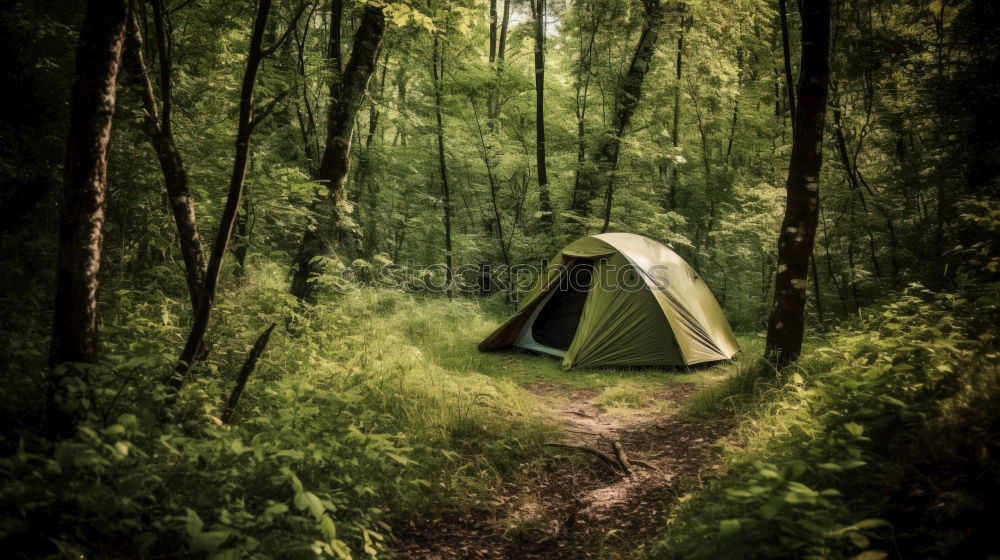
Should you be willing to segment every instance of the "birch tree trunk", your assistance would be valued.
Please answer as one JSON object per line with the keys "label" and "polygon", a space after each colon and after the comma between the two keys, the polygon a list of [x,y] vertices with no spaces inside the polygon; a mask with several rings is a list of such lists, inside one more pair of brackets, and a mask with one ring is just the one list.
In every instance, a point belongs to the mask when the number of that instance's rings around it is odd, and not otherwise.
{"label": "birch tree trunk", "polygon": [[790,363],[800,356],[803,337],[808,266],[814,243],[818,219],[819,197],[819,176],[822,164],[822,143],[829,76],[830,0],[803,0],[802,13],[802,38],[801,59],[791,154],[786,189],[787,198],[785,213],[778,241],[778,265],[775,283],[774,306],[769,318],[765,354],[768,359],[780,366]]}

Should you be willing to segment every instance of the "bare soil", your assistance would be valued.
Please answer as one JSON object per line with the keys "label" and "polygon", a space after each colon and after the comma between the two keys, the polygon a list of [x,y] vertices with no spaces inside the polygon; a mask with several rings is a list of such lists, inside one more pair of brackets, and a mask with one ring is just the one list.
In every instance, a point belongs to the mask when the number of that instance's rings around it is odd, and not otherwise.
{"label": "bare soil", "polygon": [[[609,411],[595,402],[600,392],[587,389],[570,389],[554,383],[536,383],[525,386],[549,408],[553,417],[563,428],[563,437],[552,446],[553,457],[533,474],[530,485],[506,488],[497,496],[493,507],[454,518],[414,520],[397,529],[397,556],[406,559],[451,560],[459,559],[622,558],[640,554],[663,526],[663,509],[706,475],[717,470],[719,450],[714,444],[730,430],[729,423],[690,423],[676,413],[680,405],[700,388],[694,382],[671,385],[654,395],[658,406],[632,411]],[[612,443],[618,442],[632,470],[626,474]]]}

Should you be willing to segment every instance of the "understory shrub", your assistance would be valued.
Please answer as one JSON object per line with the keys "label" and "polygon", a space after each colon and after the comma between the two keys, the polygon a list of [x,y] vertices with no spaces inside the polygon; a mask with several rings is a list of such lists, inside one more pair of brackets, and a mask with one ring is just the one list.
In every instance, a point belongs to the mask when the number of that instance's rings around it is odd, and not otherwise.
{"label": "understory shrub", "polygon": [[747,416],[726,448],[726,473],[693,498],[682,502],[670,512],[667,529],[656,555],[665,558],[852,558],[870,560],[885,558],[985,558],[1000,551],[990,532],[998,511],[990,496],[1000,495],[1000,369],[993,326],[996,315],[995,297],[964,298],[953,294],[935,294],[912,285],[900,300],[868,315],[864,324],[832,333],[824,345],[810,349],[795,367],[787,369],[764,391],[758,385],[742,412]]}
{"label": "understory shrub", "polygon": [[[484,376],[458,356],[469,354],[469,332],[487,331],[494,326],[472,301],[451,303],[398,291],[354,287],[305,309],[288,296],[283,272],[266,263],[249,269],[219,303],[206,344],[209,351],[164,419],[164,382],[187,330],[177,313],[179,303],[154,290],[117,289],[117,302],[104,313],[105,352],[101,365],[88,369],[89,386],[78,384],[79,405],[89,410],[89,419],[74,438],[52,443],[39,435],[45,398],[45,337],[0,341],[10,381],[0,396],[2,417],[13,420],[0,429],[0,549],[20,557],[209,557],[213,558],[362,557],[387,554],[391,546],[391,525],[418,514],[438,514],[483,502],[501,479],[516,479],[538,453],[552,429],[512,382]],[[230,427],[219,422],[222,406],[257,334],[272,321],[279,325],[249,381]]]}

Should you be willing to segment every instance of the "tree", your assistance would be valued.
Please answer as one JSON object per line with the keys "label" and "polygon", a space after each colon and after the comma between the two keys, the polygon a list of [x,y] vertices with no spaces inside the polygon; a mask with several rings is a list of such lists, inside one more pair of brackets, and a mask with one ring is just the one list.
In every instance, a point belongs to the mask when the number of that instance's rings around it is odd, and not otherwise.
{"label": "tree", "polygon": [[[108,151],[116,100],[116,81],[121,61],[129,7],[129,0],[89,1],[81,29],[75,63],[76,77],[70,101],[70,120],[64,167],[65,200],[60,218],[53,325],[49,359],[51,371],[48,395],[47,430],[54,438],[72,435],[76,423],[84,414],[82,403],[73,403],[69,396],[76,390],[87,391],[84,370],[73,365],[77,363],[92,364],[98,361],[97,303],[107,192]],[[83,387],[71,387],[73,378],[82,378]]]}
{"label": "tree", "polygon": [[539,191],[539,199],[541,216],[540,222],[544,231],[550,229],[553,221],[552,210],[550,200],[547,174],[545,148],[544,95],[545,48],[545,14],[546,4],[545,0],[532,0],[532,9],[534,17],[534,59],[536,104],[536,160]]}
{"label": "tree", "polygon": [[444,130],[442,114],[442,96],[441,83],[444,73],[444,58],[437,33],[434,33],[433,40],[432,69],[432,77],[434,92],[436,126],[435,131],[436,135],[439,177],[441,183],[443,200],[443,214],[445,241],[446,291],[449,298],[453,298],[453,281],[452,228],[451,222],[452,216],[451,200],[445,155],[445,149]]}
{"label": "tree", "polygon": [[[369,80],[377,65],[378,53],[385,31],[385,19],[382,7],[368,5],[364,9],[349,60],[341,76],[339,37],[340,15],[336,8],[331,18],[331,45],[330,56],[335,72],[335,78],[331,83],[325,147],[318,172],[318,179],[327,187],[323,205],[329,208],[329,216],[321,216],[322,226],[314,229],[308,229],[303,235],[295,260],[291,293],[300,299],[308,299],[311,291],[310,280],[316,272],[315,259],[323,254],[328,241],[339,234],[339,209],[346,197],[345,186],[350,164],[350,156],[356,118],[362,104]],[[321,206],[318,201],[313,204],[313,210]]]}
{"label": "tree", "polygon": [[168,405],[175,399],[199,353],[214,303],[223,260],[233,233],[242,196],[249,158],[251,136],[255,127],[268,116],[282,97],[277,97],[260,110],[254,110],[254,92],[260,67],[263,60],[275,52],[286,39],[304,10],[305,3],[301,4],[288,29],[272,46],[265,48],[263,44],[271,4],[271,0],[260,0],[255,16],[241,89],[235,144],[235,152],[226,201],[206,272],[205,282],[196,307],[193,322],[180,357],[171,377],[169,385],[174,392],[169,396]]}
{"label": "tree", "polygon": [[673,151],[672,156],[674,160],[671,166],[671,180],[668,195],[665,206],[667,210],[675,210],[677,206],[677,193],[680,185],[678,157],[679,157],[680,135],[681,95],[681,82],[684,47],[685,17],[682,15],[677,40],[675,70],[675,80],[673,88],[673,107],[671,137]]}
{"label": "tree", "polygon": [[172,55],[166,29],[164,8],[161,0],[153,0],[153,19],[160,70],[160,89],[162,101],[157,100],[143,54],[143,43],[136,12],[129,19],[129,44],[125,53],[127,68],[140,83],[143,104],[145,129],[160,164],[185,266],[187,284],[192,307],[196,309],[203,286],[206,269],[205,253],[198,230],[193,197],[188,182],[188,174],[172,131]]}
{"label": "tree", "polygon": [[611,125],[603,134],[598,144],[594,159],[595,166],[588,168],[581,178],[581,195],[577,202],[575,210],[580,217],[586,217],[589,212],[588,203],[603,190],[605,197],[604,225],[601,231],[606,231],[609,225],[613,198],[614,173],[617,167],[622,137],[642,96],[642,85],[649,68],[658,41],[663,13],[663,7],[658,0],[644,0],[644,23],[631,62],[616,91]]}
{"label": "tree", "polygon": [[792,146],[786,188],[786,206],[778,241],[778,265],[775,283],[774,305],[768,322],[765,356],[780,366],[795,360],[800,355],[803,337],[808,267],[813,248],[819,211],[819,176],[822,164],[823,133],[829,76],[830,12],[830,0],[803,0],[802,6],[801,57]]}

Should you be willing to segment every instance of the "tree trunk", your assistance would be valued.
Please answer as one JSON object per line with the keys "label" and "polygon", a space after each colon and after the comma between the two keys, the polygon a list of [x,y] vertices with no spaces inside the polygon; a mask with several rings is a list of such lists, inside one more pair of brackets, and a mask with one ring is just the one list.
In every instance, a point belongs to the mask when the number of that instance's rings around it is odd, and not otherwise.
{"label": "tree trunk", "polygon": [[491,19],[489,64],[494,67],[495,77],[495,83],[487,98],[487,125],[490,131],[494,130],[500,115],[501,106],[499,89],[504,68],[506,44],[510,13],[510,0],[504,0],[502,17],[499,22],[499,36],[497,25],[496,0],[491,0]]}
{"label": "tree trunk", "polygon": [[[316,271],[315,258],[324,254],[327,248],[339,234],[338,217],[339,208],[346,196],[345,185],[349,169],[351,146],[357,114],[363,101],[368,82],[376,67],[379,49],[385,30],[385,20],[382,8],[369,5],[364,10],[359,27],[355,35],[352,52],[342,77],[331,82],[331,100],[328,114],[326,144],[318,173],[318,179],[327,185],[327,194],[323,199],[314,202],[313,207],[328,210],[329,215],[320,217],[322,225],[313,230],[307,230],[303,236],[295,261],[295,268],[290,292],[300,299],[309,299],[312,285],[309,281]],[[333,63],[339,66],[339,39],[331,52]]]}
{"label": "tree trunk", "polygon": [[[84,402],[73,402],[73,395],[79,387],[70,387],[72,379],[83,377],[85,370],[73,368],[72,363],[94,363],[98,361],[97,303],[98,275],[101,261],[107,185],[106,180],[109,145],[116,99],[116,81],[121,61],[129,8],[127,0],[88,2],[78,42],[75,66],[76,76],[70,101],[70,119],[64,166],[64,187],[66,194],[60,220],[52,338],[49,357],[51,372],[47,402],[46,431],[53,437],[69,437],[74,433],[76,422],[86,415]],[[86,380],[82,379],[82,388],[86,391]]]}
{"label": "tree trunk", "polygon": [[539,190],[539,201],[541,216],[539,220],[543,231],[550,231],[553,222],[553,218],[548,186],[545,149],[544,100],[544,66],[545,16],[546,0],[532,0],[532,6],[534,13],[534,20],[535,43],[534,54],[536,105],[536,159]]}
{"label": "tree trunk", "polygon": [[679,164],[676,158],[679,156],[680,136],[679,124],[680,120],[681,86],[685,28],[685,19],[682,15],[680,24],[681,28],[678,35],[675,71],[675,81],[673,91],[673,114],[671,136],[673,150],[671,156],[674,160],[671,166],[671,179],[667,204],[667,210],[675,210],[677,206],[676,197],[680,187]]}
{"label": "tree trunk", "polygon": [[169,381],[171,392],[166,402],[168,407],[174,402],[199,352],[213,307],[223,260],[233,233],[242,195],[249,157],[251,135],[255,126],[270,113],[278,99],[272,102],[255,117],[254,112],[254,93],[257,76],[262,60],[277,48],[277,44],[267,49],[263,48],[263,39],[272,0],[260,0],[255,17],[241,89],[233,165],[226,202],[222,214],[214,245],[209,260],[204,284],[194,316],[192,326],[179,360]]}
{"label": "tree trunk", "polygon": [[440,50],[440,41],[436,32],[433,41],[432,70],[435,104],[437,147],[439,170],[442,187],[445,236],[446,291],[449,298],[453,298],[453,273],[452,250],[451,214],[451,203],[445,156],[444,131],[441,107],[442,101],[441,81],[444,73],[444,57]]}
{"label": "tree trunk", "polygon": [[204,282],[206,266],[205,253],[197,226],[193,196],[190,191],[187,172],[172,133],[171,110],[172,104],[171,93],[172,59],[166,35],[162,2],[155,0],[153,6],[156,43],[160,67],[160,89],[162,100],[162,114],[158,109],[159,105],[143,55],[143,42],[135,13],[129,19],[129,47],[126,52],[126,63],[130,72],[141,82],[145,129],[160,164],[171,209],[177,229],[180,248],[185,267],[186,278],[192,309],[196,308]]}
{"label": "tree trunk", "polygon": [[802,16],[802,41],[800,71],[792,148],[786,190],[787,196],[786,207],[778,242],[778,271],[775,282],[774,307],[769,317],[765,356],[780,366],[795,360],[800,355],[804,330],[804,315],[809,259],[812,253],[818,219],[819,191],[819,176],[822,164],[822,145],[829,72],[828,54],[830,39],[830,0],[804,0]]}
{"label": "tree trunk", "polygon": [[601,138],[594,160],[596,165],[587,171],[582,179],[582,187],[586,203],[603,190],[605,195],[604,224],[601,231],[606,231],[610,223],[613,199],[614,173],[617,168],[622,136],[642,96],[642,85],[649,68],[657,44],[663,11],[659,0],[644,0],[645,19],[638,43],[627,73],[623,76],[616,95],[612,126]]}
{"label": "tree trunk", "polygon": [[796,106],[794,87],[793,88],[794,81],[791,63],[789,33],[787,17],[787,13],[786,0],[779,0],[779,8],[783,57],[784,72],[789,113],[793,123],[795,122]]}
{"label": "tree trunk", "polygon": [[583,40],[584,28],[582,22],[580,31],[581,39],[575,86],[575,97],[576,105],[575,110],[577,122],[577,155],[573,189],[571,199],[571,211],[578,217],[584,217],[588,214],[590,197],[584,192],[583,179],[584,172],[583,168],[586,155],[586,115],[594,45],[598,24],[594,21],[590,30],[589,38],[585,49]]}

